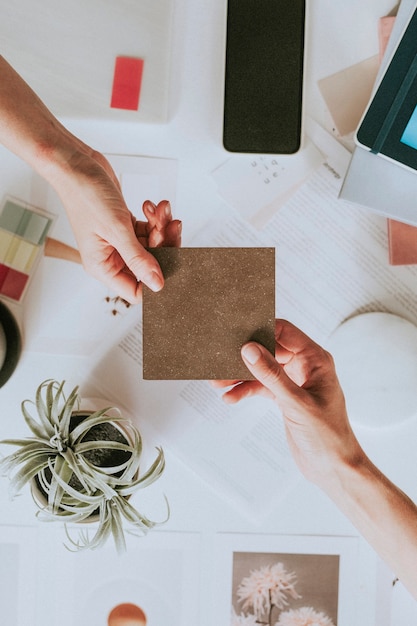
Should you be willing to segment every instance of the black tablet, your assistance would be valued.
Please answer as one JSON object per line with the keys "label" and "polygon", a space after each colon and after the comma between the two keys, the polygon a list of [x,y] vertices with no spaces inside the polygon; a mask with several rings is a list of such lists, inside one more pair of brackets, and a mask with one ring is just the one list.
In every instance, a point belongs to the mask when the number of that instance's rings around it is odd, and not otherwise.
{"label": "black tablet", "polygon": [[305,16],[305,0],[228,0],[227,14],[223,136],[223,146],[231,152],[274,154],[291,154],[298,151],[301,145]]}
{"label": "black tablet", "polygon": [[392,160],[405,167],[417,170],[417,7],[410,18],[397,46],[361,121],[356,134],[356,142],[373,153]]}

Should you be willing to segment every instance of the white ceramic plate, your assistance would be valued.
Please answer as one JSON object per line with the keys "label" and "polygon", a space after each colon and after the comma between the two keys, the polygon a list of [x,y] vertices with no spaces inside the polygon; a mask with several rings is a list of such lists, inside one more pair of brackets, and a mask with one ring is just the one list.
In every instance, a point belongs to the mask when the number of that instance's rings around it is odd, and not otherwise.
{"label": "white ceramic plate", "polygon": [[338,376],[345,394],[349,416],[352,422],[371,428],[379,428],[398,424],[417,415],[417,327],[410,322],[396,315],[376,312],[358,315],[341,324],[329,338],[326,347],[333,355]]}

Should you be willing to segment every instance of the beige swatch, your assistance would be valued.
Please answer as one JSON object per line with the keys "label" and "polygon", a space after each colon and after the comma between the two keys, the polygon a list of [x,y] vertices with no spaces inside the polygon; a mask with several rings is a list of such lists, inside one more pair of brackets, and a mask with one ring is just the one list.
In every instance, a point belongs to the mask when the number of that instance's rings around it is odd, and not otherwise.
{"label": "beige swatch", "polygon": [[379,55],[372,57],[318,81],[318,86],[333,119],[336,128],[340,136],[344,136],[355,131],[370,99],[379,68]]}

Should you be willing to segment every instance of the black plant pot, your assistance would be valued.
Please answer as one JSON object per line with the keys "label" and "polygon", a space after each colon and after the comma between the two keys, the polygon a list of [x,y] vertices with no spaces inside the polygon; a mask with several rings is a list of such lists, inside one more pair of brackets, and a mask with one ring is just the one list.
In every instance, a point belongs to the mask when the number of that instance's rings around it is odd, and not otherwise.
{"label": "black plant pot", "polygon": [[[132,444],[129,434],[122,424],[116,422],[96,425],[91,427],[82,438],[81,442],[96,441],[113,441],[125,444]],[[129,460],[131,453],[125,451],[108,449],[104,447],[101,449],[87,451],[83,454],[84,458],[90,463],[99,468],[114,467],[118,466]],[[32,497],[41,509],[45,509],[48,505],[48,497],[37,475],[32,481],[31,487]],[[71,417],[70,428],[71,432],[85,419],[96,411],[90,410],[81,410],[79,411],[74,411]],[[68,484],[80,492],[84,491],[83,487],[76,475],[74,473]],[[82,523],[97,521],[99,515],[94,513]],[[48,482],[52,479],[52,475],[49,469],[45,469],[45,475]],[[120,476],[122,472],[117,472],[114,476]]]}

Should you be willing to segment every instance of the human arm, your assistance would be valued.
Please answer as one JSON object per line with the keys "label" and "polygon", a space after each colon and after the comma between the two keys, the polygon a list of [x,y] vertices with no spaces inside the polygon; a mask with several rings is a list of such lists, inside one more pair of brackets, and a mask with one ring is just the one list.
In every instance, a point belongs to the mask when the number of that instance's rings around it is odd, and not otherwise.
{"label": "human arm", "polygon": [[136,220],[125,204],[116,175],[103,155],[89,147],[67,130],[52,114],[33,91],[0,55],[0,142],[25,161],[54,187],[64,206],[76,238],[84,266],[92,275],[106,284],[120,296],[131,302],[137,302],[140,297],[140,281],[156,291],[163,287],[163,275],[155,257],[145,250],[144,244],[154,245],[153,240],[158,233],[159,245],[166,245],[166,240],[178,246],[180,235],[180,223],[167,213],[165,204],[152,213],[149,206],[144,210],[148,223]]}
{"label": "human arm", "polygon": [[332,357],[292,324],[282,320],[276,320],[276,359],[261,345],[250,343],[243,347],[242,356],[248,368],[255,377],[255,381],[218,381],[217,386],[232,385],[224,397],[227,402],[233,403],[255,394],[265,395],[275,401],[282,413],[289,445],[296,462],[305,477],[319,486],[351,521],[417,599],[417,507],[407,496],[382,474],[366,455],[355,436],[348,420],[343,393],[338,382]]}

